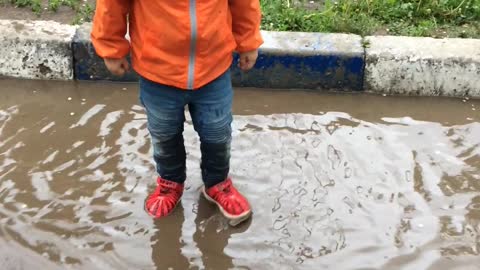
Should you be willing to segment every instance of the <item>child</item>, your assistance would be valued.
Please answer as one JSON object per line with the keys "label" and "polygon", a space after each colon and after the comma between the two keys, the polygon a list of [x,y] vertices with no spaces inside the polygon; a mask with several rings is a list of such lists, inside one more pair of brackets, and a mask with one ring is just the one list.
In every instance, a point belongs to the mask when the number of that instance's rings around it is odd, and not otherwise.
{"label": "child", "polygon": [[[210,201],[216,204],[224,216],[230,220],[230,224],[236,225],[249,218],[251,209],[247,199],[239,193],[228,176],[229,172],[232,116],[232,89],[229,68],[232,62],[232,54],[235,49],[240,55],[239,67],[245,71],[251,69],[256,62],[259,47],[263,41],[259,30],[261,17],[259,0],[98,0],[92,32],[92,41],[98,55],[103,58],[107,67],[114,75],[123,76],[130,67],[125,57],[130,53],[134,70],[140,75],[140,100],[145,108],[154,151],[154,158],[159,176],[157,180],[158,185],[154,192],[148,196],[145,202],[145,209],[153,218],[159,218],[169,215],[174,209],[182,195],[186,178],[186,155],[183,138],[184,109],[187,105],[195,127],[200,137],[202,158],[201,163],[202,178],[205,186],[202,193]],[[130,42],[125,37],[128,19]]]}

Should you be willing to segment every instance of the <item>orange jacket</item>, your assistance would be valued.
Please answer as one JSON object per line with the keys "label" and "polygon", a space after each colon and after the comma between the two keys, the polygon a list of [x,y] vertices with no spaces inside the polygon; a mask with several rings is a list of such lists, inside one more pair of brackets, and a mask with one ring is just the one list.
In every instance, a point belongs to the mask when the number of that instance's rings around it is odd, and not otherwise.
{"label": "orange jacket", "polygon": [[[253,51],[259,47],[263,42],[260,32],[260,26],[261,14],[259,0],[98,0],[97,4],[92,33],[92,41],[98,55],[104,58],[124,58],[130,51],[134,70],[142,76],[153,81],[183,89],[197,89],[214,80],[228,69],[232,62],[232,54],[234,50],[241,52]],[[127,19],[129,24],[130,43],[125,37],[127,30]]]}

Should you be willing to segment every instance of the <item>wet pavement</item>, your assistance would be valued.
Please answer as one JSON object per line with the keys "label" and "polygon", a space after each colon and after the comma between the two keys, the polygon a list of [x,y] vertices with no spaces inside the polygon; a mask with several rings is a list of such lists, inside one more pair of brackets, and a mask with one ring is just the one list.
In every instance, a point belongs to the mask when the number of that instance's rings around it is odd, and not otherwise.
{"label": "wet pavement", "polygon": [[147,192],[153,188],[155,174],[144,112],[137,102],[137,86],[133,84],[115,84],[0,80],[0,269],[277,269],[480,269],[480,100],[381,96],[240,89],[236,91],[235,104],[234,140],[232,148],[232,175],[238,186],[252,201],[254,213],[252,221],[232,229],[210,204],[200,197],[199,142],[189,121],[185,133],[188,156],[188,184],[181,205],[170,217],[155,222],[143,212],[143,203]]}

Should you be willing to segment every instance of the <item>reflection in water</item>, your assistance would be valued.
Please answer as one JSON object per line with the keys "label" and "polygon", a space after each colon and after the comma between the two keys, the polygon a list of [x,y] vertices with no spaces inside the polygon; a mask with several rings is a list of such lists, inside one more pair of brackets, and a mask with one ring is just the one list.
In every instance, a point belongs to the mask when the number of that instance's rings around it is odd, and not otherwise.
{"label": "reflection in water", "polygon": [[[202,269],[231,269],[235,267],[238,269],[250,269],[247,267],[243,267],[233,264],[233,258],[224,252],[232,234],[238,234],[246,231],[250,225],[251,221],[234,228],[231,228],[226,220],[217,212],[215,207],[202,197],[199,199],[198,206],[195,210],[196,215],[195,220],[195,231],[193,238],[200,252],[203,266]],[[154,233],[151,239],[152,247],[152,260],[158,269],[191,269],[189,260],[182,251],[186,246],[182,234],[182,227],[185,221],[183,205],[179,204],[175,212],[166,218],[154,221],[156,231]]]}
{"label": "reflection in water", "polygon": [[[237,228],[230,228],[214,207],[200,196],[199,142],[191,125],[187,124],[185,139],[187,144],[189,177],[182,202],[170,217],[154,221],[143,212],[143,203],[148,190],[153,188],[155,174],[144,112],[140,106],[130,104],[136,94],[118,90],[109,93],[55,92],[55,97],[65,100],[65,104],[53,99],[48,91],[19,99],[7,98],[0,100],[0,269],[142,269],[444,269],[475,269],[480,262],[480,122],[458,120],[476,117],[466,112],[453,114],[448,124],[437,121],[422,121],[407,117],[383,117],[382,113],[353,117],[359,111],[315,114],[295,113],[235,116],[232,175],[238,186],[251,200],[254,212],[253,220]],[[330,105],[350,97],[315,96],[311,98]],[[469,107],[479,102],[469,101]],[[410,102],[402,101],[407,108]]]}
{"label": "reflection in water", "polygon": [[246,231],[249,227],[251,223],[251,220],[234,228],[231,228],[226,220],[222,218],[216,210],[216,206],[211,205],[207,200],[202,197],[199,200],[197,215],[195,219],[196,229],[193,238],[202,254],[202,260],[204,268],[209,270],[224,269],[230,269],[235,266],[238,269],[249,269],[233,264],[233,258],[226,253],[225,249],[231,236],[236,234],[240,234]]}
{"label": "reflection in water", "polygon": [[182,254],[182,249],[184,246],[182,239],[182,225],[185,220],[184,215],[184,210],[180,202],[177,207],[176,211],[166,218],[157,220],[154,221],[156,231],[151,239],[152,247],[152,259],[158,270],[165,269],[188,269],[190,264],[188,259]]}

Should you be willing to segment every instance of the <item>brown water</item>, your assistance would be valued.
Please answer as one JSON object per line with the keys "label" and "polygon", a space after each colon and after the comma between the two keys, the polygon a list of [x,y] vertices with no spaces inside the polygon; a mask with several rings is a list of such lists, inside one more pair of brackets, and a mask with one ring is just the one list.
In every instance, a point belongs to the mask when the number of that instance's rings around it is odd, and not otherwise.
{"label": "brown water", "polygon": [[284,269],[480,269],[480,101],[437,98],[408,98],[361,95],[343,95],[296,92],[236,90],[232,175],[238,186],[251,200],[254,210],[252,222],[231,229],[217,211],[200,196],[199,142],[189,122],[185,132],[188,155],[189,181],[181,205],[173,215],[163,220],[154,221],[143,212],[143,203],[147,192],[153,188],[155,175],[144,111],[138,106],[136,85],[18,81],[0,80],[0,269]]}

